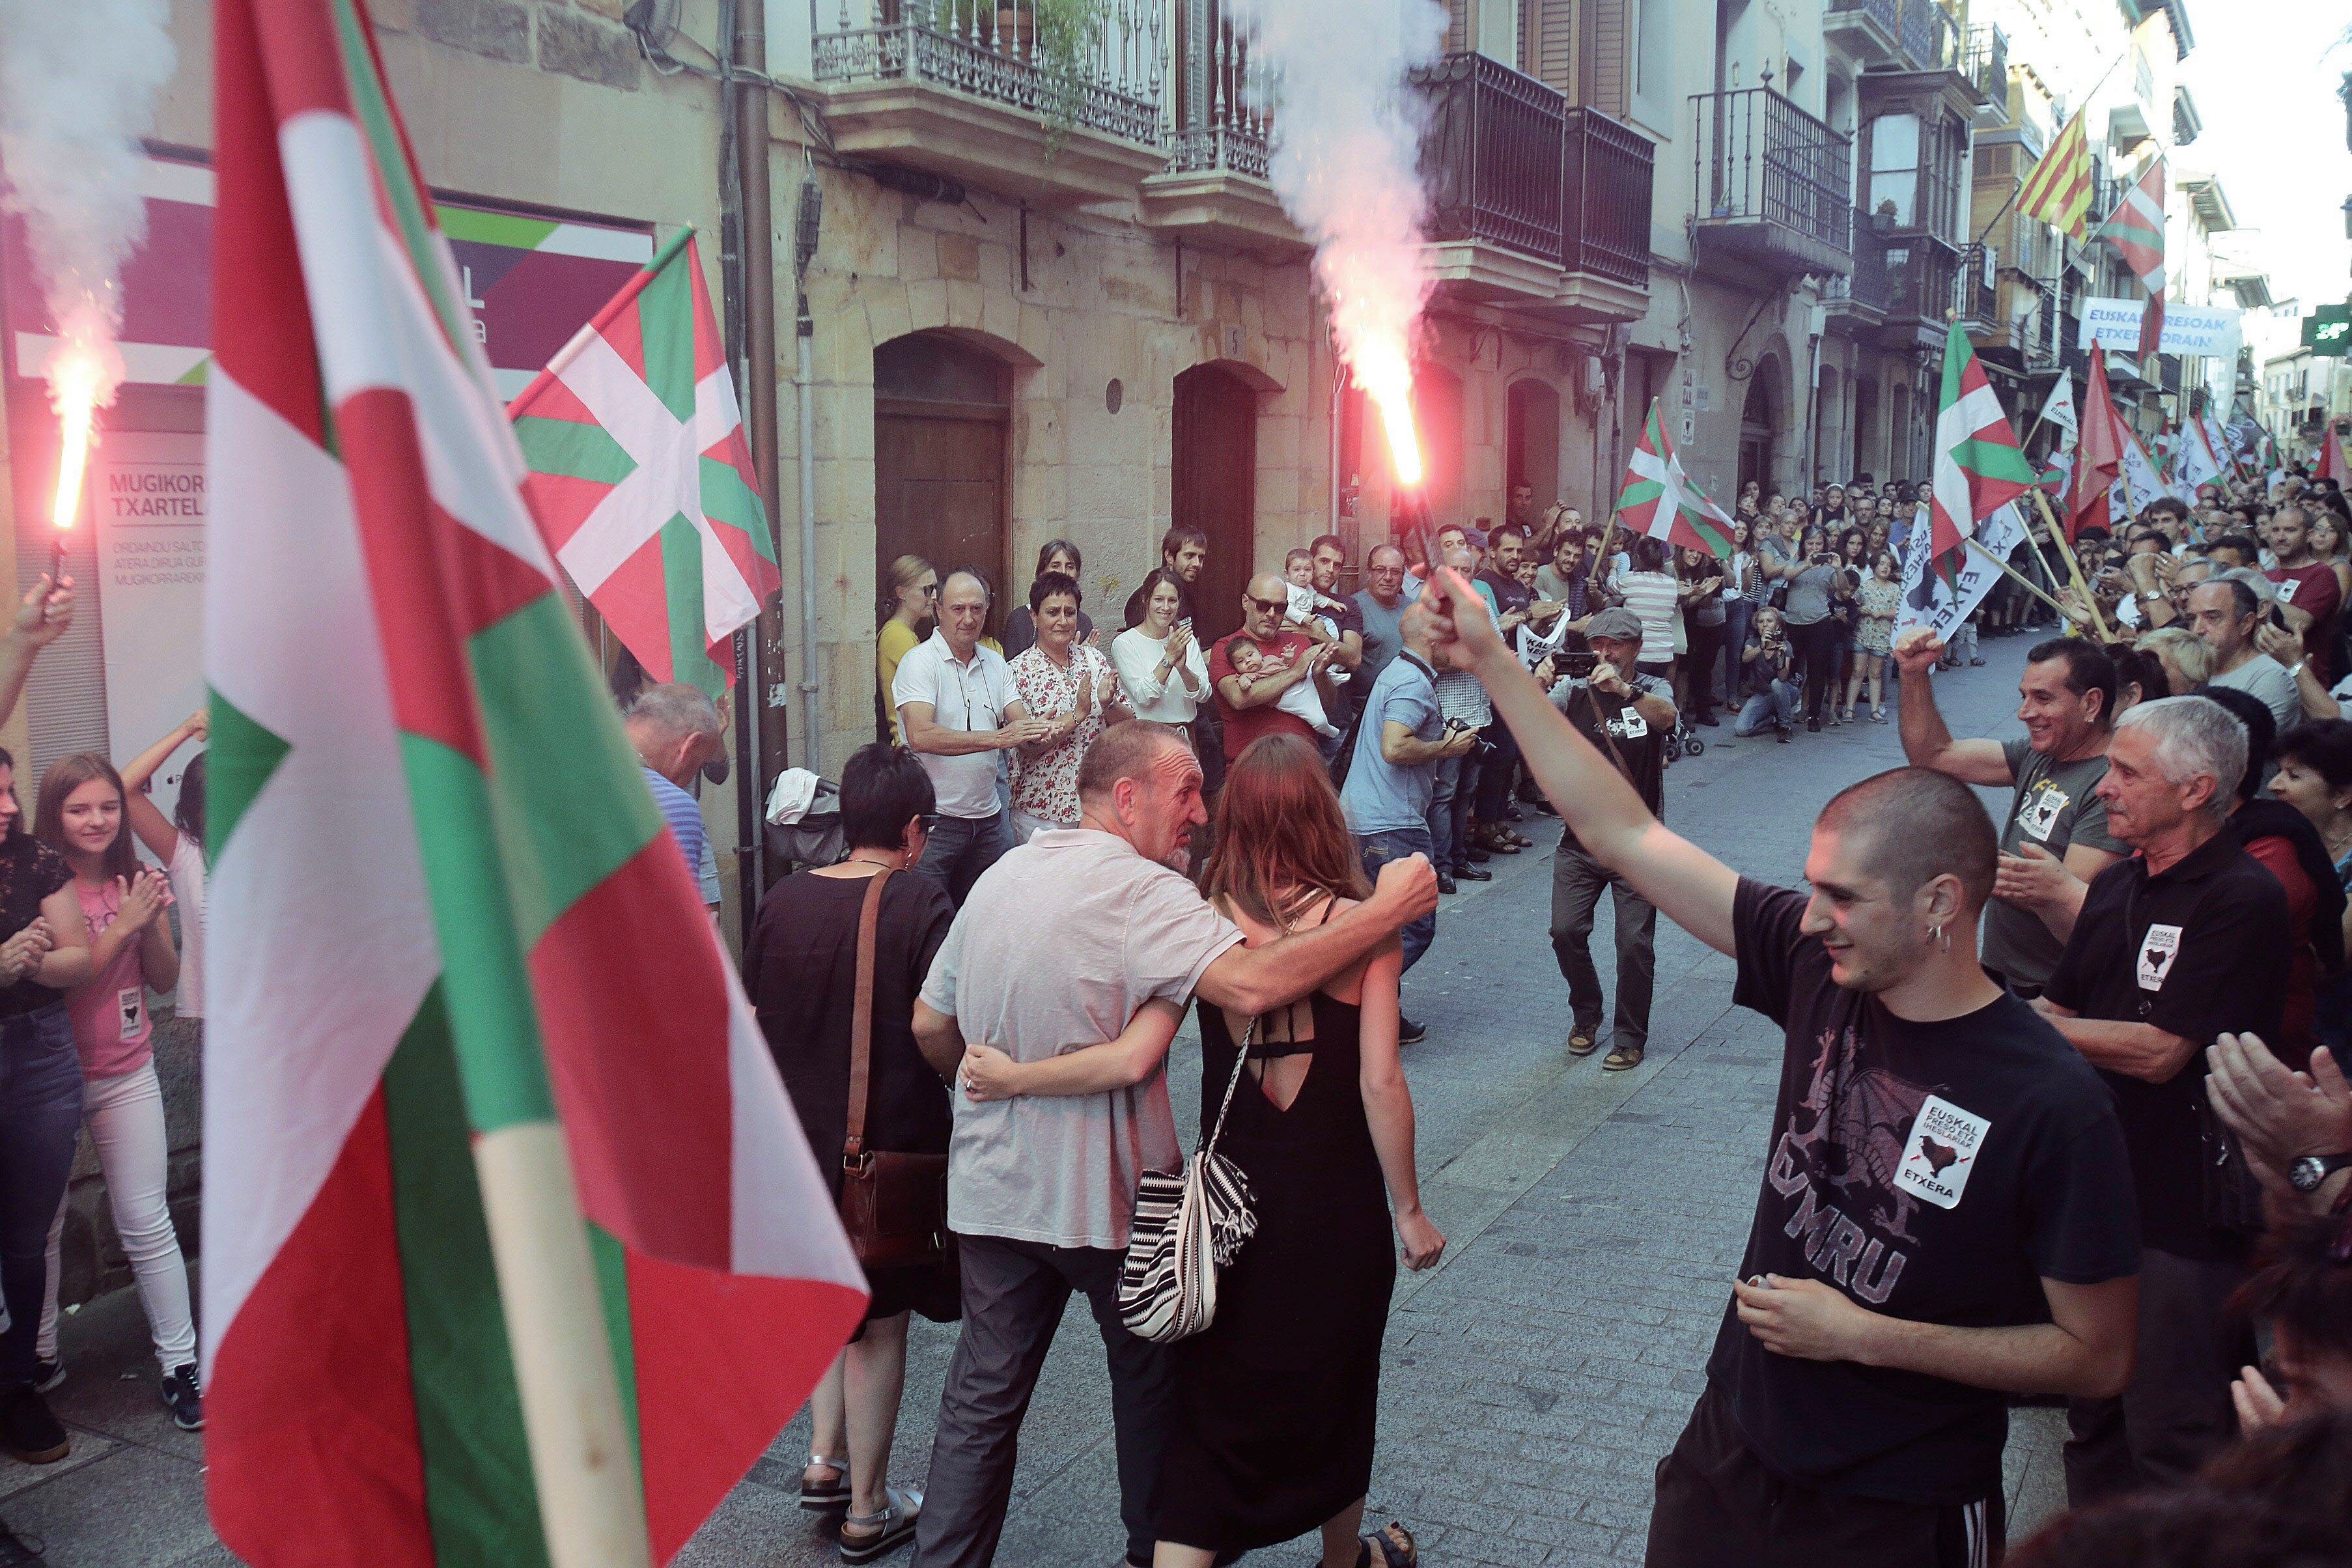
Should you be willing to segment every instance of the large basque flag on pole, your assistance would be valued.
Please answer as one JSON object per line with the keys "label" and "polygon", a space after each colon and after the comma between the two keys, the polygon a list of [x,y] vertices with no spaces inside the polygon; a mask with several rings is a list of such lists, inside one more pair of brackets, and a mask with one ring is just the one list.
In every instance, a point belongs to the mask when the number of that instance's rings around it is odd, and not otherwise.
{"label": "large basque flag on pole", "polygon": [[1658,401],[1653,398],[1642,438],[1630,457],[1628,471],[1615,510],[1628,530],[1675,545],[1703,551],[1720,559],[1730,559],[1733,520],[1686,475],[1662,423]]}
{"label": "large basque flag on pole", "polygon": [[1930,563],[1954,574],[1979,521],[2033,488],[2037,477],[1967,336],[1956,321],[1948,331],[1936,435],[1930,512]]}
{"label": "large basque flag on pole", "polygon": [[259,1568],[625,1565],[671,1557],[791,1416],[862,1313],[864,1287],[760,1033],[555,585],[555,564],[523,504],[524,465],[495,397],[357,0],[216,0],[215,367],[208,384],[208,467],[217,491],[205,628],[213,730],[205,1161],[208,1503],[222,1540]]}
{"label": "large basque flag on pole", "polygon": [[558,562],[654,679],[688,681],[715,697],[733,682],[728,641],[781,587],[781,574],[730,374],[707,290],[692,229],[677,235],[555,357],[508,407],[530,475],[524,494]]}

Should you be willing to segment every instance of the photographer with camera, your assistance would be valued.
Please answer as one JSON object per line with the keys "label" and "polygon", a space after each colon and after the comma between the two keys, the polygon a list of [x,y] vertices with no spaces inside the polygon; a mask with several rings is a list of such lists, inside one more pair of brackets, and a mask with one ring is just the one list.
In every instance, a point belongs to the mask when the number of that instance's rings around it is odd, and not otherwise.
{"label": "photographer with camera", "polygon": [[1754,612],[1752,631],[1747,641],[1741,660],[1746,683],[1752,692],[1734,720],[1733,737],[1746,739],[1771,727],[1780,743],[1789,743],[1801,697],[1794,681],[1796,658],[1794,647],[1786,635],[1780,611],[1766,604]]}
{"label": "photographer with camera", "polygon": [[[1617,963],[1617,994],[1611,1051],[1602,1065],[1612,1072],[1638,1067],[1645,1050],[1654,978],[1655,908],[1627,879],[1587,852],[1572,828],[1565,828],[1555,859],[1550,936],[1559,964],[1570,990],[1572,1022],[1567,1047],[1572,1056],[1590,1056],[1597,1047],[1603,995],[1588,944],[1603,887],[1612,891]],[[1651,815],[1663,818],[1664,752],[1678,716],[1669,679],[1637,669],[1644,629],[1638,615],[1618,607],[1593,615],[1585,630],[1592,649],[1590,667],[1580,673],[1570,665],[1551,690],[1551,700],[1580,734],[1624,777]]]}

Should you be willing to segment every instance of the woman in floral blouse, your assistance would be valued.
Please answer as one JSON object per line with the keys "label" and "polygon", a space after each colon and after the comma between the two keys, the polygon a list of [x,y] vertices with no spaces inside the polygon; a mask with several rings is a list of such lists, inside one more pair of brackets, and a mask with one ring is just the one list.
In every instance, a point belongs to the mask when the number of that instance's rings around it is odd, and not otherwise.
{"label": "woman in floral blouse", "polygon": [[1043,740],[1020,747],[1014,756],[1011,801],[1015,838],[1022,841],[1043,829],[1076,826],[1080,814],[1076,785],[1080,764],[1088,747],[1108,725],[1132,717],[1115,668],[1098,648],[1077,642],[1081,590],[1074,577],[1050,571],[1039,576],[1031,587],[1030,605],[1037,642],[1010,661],[1009,668],[1017,694],[1033,718],[1049,721],[1054,728]]}

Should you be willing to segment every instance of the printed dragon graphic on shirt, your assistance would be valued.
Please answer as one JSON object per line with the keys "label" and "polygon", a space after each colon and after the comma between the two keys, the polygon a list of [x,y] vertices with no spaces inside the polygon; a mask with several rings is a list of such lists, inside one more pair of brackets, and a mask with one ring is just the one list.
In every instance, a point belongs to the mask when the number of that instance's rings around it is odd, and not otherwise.
{"label": "printed dragon graphic on shirt", "polygon": [[1784,1227],[1789,1237],[1801,1238],[1807,1261],[1865,1303],[1881,1306],[1892,1293],[1907,1257],[1895,1244],[1918,1241],[1910,1227],[1919,1204],[1895,1181],[1913,1123],[1933,1091],[1879,1068],[1856,1068],[1856,1033],[1850,1027],[1822,1034],[1807,1095],[1793,1108],[1776,1144],[1767,1178],[1775,1192],[1797,1203]]}

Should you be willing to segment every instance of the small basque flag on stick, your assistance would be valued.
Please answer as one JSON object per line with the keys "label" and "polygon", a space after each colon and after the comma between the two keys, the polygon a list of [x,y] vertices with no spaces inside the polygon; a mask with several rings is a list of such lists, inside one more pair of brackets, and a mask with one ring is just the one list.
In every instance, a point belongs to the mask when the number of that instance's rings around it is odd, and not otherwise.
{"label": "small basque flag on stick", "polygon": [[1967,336],[1956,321],[1948,330],[1937,429],[1930,510],[1930,563],[1950,582],[1958,576],[1968,541],[1975,535],[1979,522],[2034,487],[2036,475]]}

